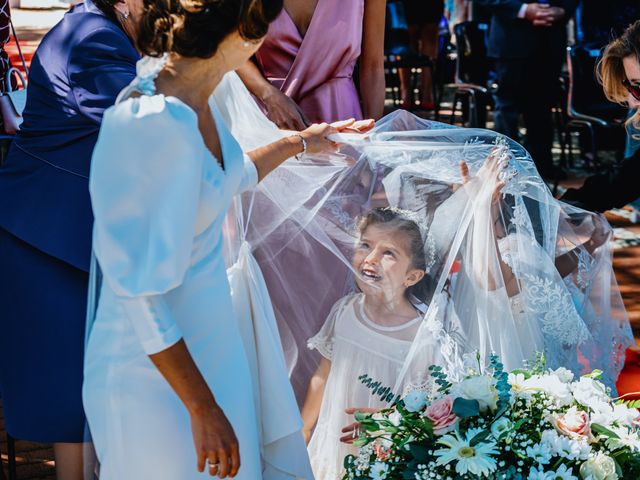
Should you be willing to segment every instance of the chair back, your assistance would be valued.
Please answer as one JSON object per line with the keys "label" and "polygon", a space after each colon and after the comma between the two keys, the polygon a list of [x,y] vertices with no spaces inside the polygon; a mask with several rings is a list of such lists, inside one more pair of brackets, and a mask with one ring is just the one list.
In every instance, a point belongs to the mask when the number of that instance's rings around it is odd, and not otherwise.
{"label": "chair back", "polygon": [[596,78],[596,68],[601,55],[601,44],[577,44],[567,48],[567,57],[569,80],[567,103],[567,113],[570,118],[586,115],[607,121],[617,119],[624,119],[626,114],[625,108],[608,100],[604,94],[603,89]]}
{"label": "chair back", "polygon": [[454,31],[458,53],[457,56],[457,78],[459,82],[478,85],[486,87],[491,79],[491,61],[488,56],[488,24],[474,21],[465,21],[454,26]]}

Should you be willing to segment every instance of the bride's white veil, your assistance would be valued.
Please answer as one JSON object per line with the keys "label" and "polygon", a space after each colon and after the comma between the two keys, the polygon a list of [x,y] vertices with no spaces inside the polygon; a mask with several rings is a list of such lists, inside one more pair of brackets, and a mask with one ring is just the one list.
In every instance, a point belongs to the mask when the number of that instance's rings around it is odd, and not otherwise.
{"label": "bride's white veil", "polygon": [[[611,231],[604,217],[566,205],[553,198],[526,151],[516,143],[487,130],[454,128],[418,118],[405,112],[394,112],[380,121],[368,135],[339,135],[343,145],[338,154],[293,157],[270,175],[253,191],[238,199],[227,219],[227,261],[232,264],[244,239],[248,241],[264,275],[273,304],[290,378],[300,401],[320,357],[306,348],[307,340],[318,332],[335,302],[355,289],[354,272],[351,266],[357,219],[374,208],[390,206],[413,212],[423,234],[428,283],[427,296],[414,303],[425,315],[395,387],[397,391],[425,383],[428,364],[439,363],[453,375],[463,374],[465,354],[479,351],[484,358],[493,352],[499,355],[507,368],[516,368],[539,352],[544,353],[549,367],[565,366],[579,373],[600,368],[605,381],[612,386],[621,368],[625,350],[632,338],[626,315],[612,270],[611,250],[607,244]],[[266,119],[236,75],[229,73],[213,97],[236,138],[247,151],[287,135]],[[490,155],[498,156],[503,165],[497,171],[483,165]],[[462,159],[469,165],[471,180],[464,183],[460,168]],[[496,202],[494,193],[499,182],[505,183]]]}

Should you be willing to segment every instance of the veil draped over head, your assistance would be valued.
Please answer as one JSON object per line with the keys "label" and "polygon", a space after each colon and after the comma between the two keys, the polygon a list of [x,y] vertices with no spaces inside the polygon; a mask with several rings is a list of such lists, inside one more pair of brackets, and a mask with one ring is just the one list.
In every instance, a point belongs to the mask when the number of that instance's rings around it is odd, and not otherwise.
{"label": "veil draped over head", "polygon": [[[306,348],[307,341],[319,331],[335,302],[356,290],[351,262],[357,235],[356,220],[374,208],[389,206],[409,211],[422,230],[428,288],[426,298],[411,300],[424,317],[395,386],[397,392],[426,383],[429,364],[439,364],[454,377],[464,373],[466,355],[479,352],[482,359],[495,352],[509,370],[540,353],[544,353],[549,368],[565,367],[579,373],[602,369],[604,381],[613,387],[632,336],[613,272],[611,251],[607,243],[612,231],[603,217],[556,201],[538,174],[528,153],[518,144],[488,130],[455,128],[418,118],[405,112],[394,112],[378,122],[374,130],[366,135],[338,134],[341,148],[337,154],[307,155],[286,161],[253,191],[238,198],[226,221],[227,261],[232,265],[246,240],[264,275],[276,316],[287,367],[299,402],[303,399],[307,384],[319,361],[319,354]],[[263,116],[236,75],[228,74],[212,98],[246,152],[286,136]],[[464,181],[459,164],[464,160],[469,168],[470,180]],[[498,159],[499,169],[486,162],[489,156]]]}

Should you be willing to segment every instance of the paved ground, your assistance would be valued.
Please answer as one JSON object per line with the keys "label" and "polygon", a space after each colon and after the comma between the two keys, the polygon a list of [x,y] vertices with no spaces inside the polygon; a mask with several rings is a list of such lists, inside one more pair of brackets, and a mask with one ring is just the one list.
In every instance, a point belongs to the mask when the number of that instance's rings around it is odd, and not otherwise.
{"label": "paved ground", "polygon": [[[616,231],[614,266],[626,306],[636,334],[636,338],[640,339],[640,225],[631,225],[628,220],[628,212],[623,210],[606,214]],[[29,59],[43,35],[63,16],[65,10],[57,9],[33,10],[13,9],[12,16],[25,56]],[[18,480],[55,479],[55,471],[50,446],[31,442],[21,442],[17,443]],[[0,451],[2,455],[2,463],[6,467],[7,447],[1,401],[0,404]],[[18,58],[17,50],[13,44],[9,49],[15,64]]]}

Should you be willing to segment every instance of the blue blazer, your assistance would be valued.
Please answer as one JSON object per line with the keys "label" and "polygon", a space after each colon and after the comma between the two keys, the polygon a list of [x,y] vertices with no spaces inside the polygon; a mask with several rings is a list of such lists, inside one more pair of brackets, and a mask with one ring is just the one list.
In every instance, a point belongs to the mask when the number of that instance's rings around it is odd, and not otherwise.
{"label": "blue blazer", "polygon": [[118,93],[134,79],[136,62],[139,56],[131,41],[120,27],[88,0],[72,8],[64,17],[43,39],[32,61],[27,99],[22,126],[10,149],[5,165],[0,170],[0,227],[45,253],[85,271],[89,270],[93,218],[88,187],[90,163],[104,111],[113,104]]}

